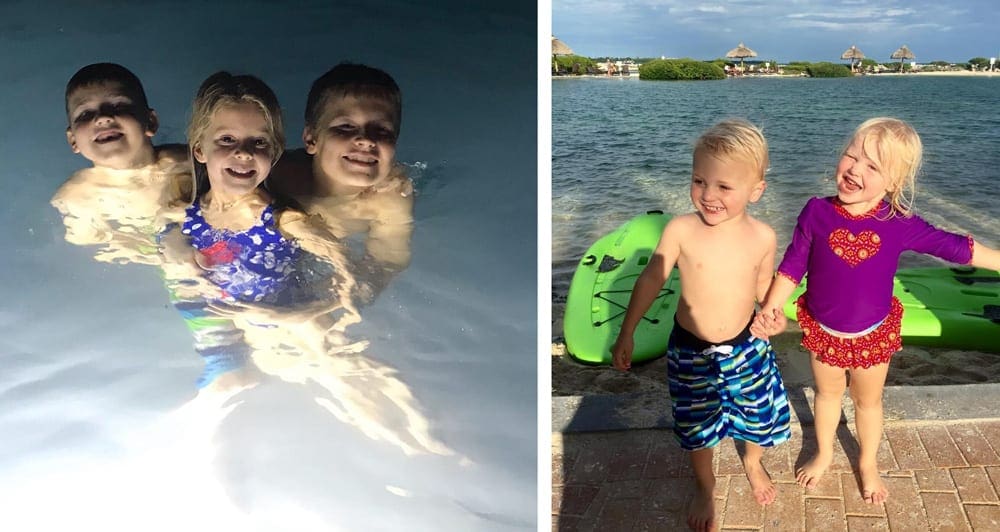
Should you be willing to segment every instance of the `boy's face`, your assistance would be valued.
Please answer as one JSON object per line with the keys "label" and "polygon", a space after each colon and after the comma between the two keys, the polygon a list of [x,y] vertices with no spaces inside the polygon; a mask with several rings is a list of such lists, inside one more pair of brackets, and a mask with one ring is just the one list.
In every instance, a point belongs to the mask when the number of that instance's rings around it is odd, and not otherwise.
{"label": "boy's face", "polygon": [[379,98],[348,96],[331,96],[327,100],[315,130],[306,129],[303,134],[306,152],[314,156],[313,168],[316,176],[346,191],[355,190],[360,191],[386,178],[389,174],[394,164],[398,127],[394,120],[395,110],[391,104]]}
{"label": "boy's face", "polygon": [[750,162],[737,159],[721,159],[710,153],[697,152],[694,157],[691,188],[691,199],[702,219],[708,225],[715,226],[732,219],[742,217],[748,204],[759,200],[766,187],[766,182],[759,177],[759,170]]}
{"label": "boy's face", "polygon": [[118,82],[109,82],[81,86],[71,93],[67,102],[69,126],[66,131],[67,140],[73,152],[81,154],[97,166],[121,169],[137,167],[152,163],[152,145],[150,139],[157,130],[157,119],[154,111],[139,108]]}
{"label": "boy's face", "polygon": [[262,183],[269,173],[272,165],[272,142],[266,118],[260,108],[255,103],[240,103],[231,105],[223,105],[214,111],[209,126],[192,149],[192,155],[197,161],[206,165],[209,180],[214,197],[221,200],[234,199],[253,191]]}

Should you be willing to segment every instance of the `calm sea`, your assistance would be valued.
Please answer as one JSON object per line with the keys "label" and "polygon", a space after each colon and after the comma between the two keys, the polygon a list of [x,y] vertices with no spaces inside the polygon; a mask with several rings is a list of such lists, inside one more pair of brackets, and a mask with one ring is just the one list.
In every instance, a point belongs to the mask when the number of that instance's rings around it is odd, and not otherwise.
{"label": "calm sea", "polygon": [[[992,248],[1000,245],[1000,77],[871,76],[845,79],[775,78],[750,78],[697,82],[653,82],[634,79],[555,79],[552,83],[552,206],[553,336],[561,337],[563,304],[576,264],[592,242],[635,215],[654,208],[680,214],[692,210],[688,193],[692,143],[701,131],[724,117],[744,117],[762,127],[770,145],[769,187],[761,201],[751,207],[751,213],[773,225],[778,235],[779,260],[789,240],[798,213],[809,197],[834,193],[831,177],[841,148],[855,127],[870,116],[890,115],[909,121],[923,137],[924,169],[917,182],[916,211],[931,223],[949,230],[971,234]],[[936,259],[908,254],[901,259],[901,266],[929,266],[939,264]]]}

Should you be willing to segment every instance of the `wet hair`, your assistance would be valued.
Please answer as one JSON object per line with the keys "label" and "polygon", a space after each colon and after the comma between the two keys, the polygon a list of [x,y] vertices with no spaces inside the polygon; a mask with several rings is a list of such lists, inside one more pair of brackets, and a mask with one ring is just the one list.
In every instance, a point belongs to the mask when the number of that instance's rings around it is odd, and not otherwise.
{"label": "wet hair", "polygon": [[224,71],[220,71],[208,77],[201,85],[193,102],[191,118],[187,132],[188,144],[194,169],[197,198],[209,189],[206,165],[197,161],[193,156],[193,151],[211,124],[212,117],[219,108],[244,103],[255,104],[264,115],[267,126],[272,163],[276,162],[284,151],[285,139],[281,110],[276,95],[261,79],[250,75],[234,75]]}
{"label": "wet hair", "polygon": [[384,101],[393,107],[393,121],[398,133],[401,122],[402,104],[401,91],[392,77],[382,70],[364,65],[345,62],[339,64],[315,80],[308,94],[304,117],[306,128],[310,130],[316,129],[327,101],[332,97],[343,97],[348,96],[374,98]]}
{"label": "wet hair", "polygon": [[727,119],[717,123],[703,133],[696,141],[694,147],[694,155],[703,152],[725,160],[739,160],[752,164],[759,179],[763,179],[769,165],[768,144],[760,128],[743,119]]}
{"label": "wet hair", "polygon": [[115,83],[119,84],[124,94],[130,98],[137,108],[143,111],[146,117],[142,122],[146,126],[150,125],[148,118],[150,109],[142,84],[135,74],[123,66],[113,63],[94,63],[81,68],[71,77],[66,86],[65,97],[66,112],[68,117],[70,111],[69,102],[72,95],[75,91],[83,87],[101,84]]}
{"label": "wet hair", "polygon": [[887,182],[888,201],[891,213],[909,217],[912,213],[912,207],[915,194],[915,181],[922,162],[922,142],[916,131],[905,121],[890,117],[876,117],[865,121],[857,128],[844,148],[844,152],[856,139],[860,139],[864,155],[873,161]]}

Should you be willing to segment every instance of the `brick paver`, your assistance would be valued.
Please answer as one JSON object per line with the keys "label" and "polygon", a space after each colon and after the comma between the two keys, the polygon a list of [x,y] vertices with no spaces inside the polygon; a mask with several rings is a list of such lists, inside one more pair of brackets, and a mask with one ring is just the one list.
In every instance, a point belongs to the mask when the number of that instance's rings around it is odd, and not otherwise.
{"label": "brick paver", "polygon": [[[796,434],[791,441],[765,453],[764,463],[771,473],[778,493],[777,502],[767,507],[757,506],[743,472],[738,448],[728,439],[718,447],[714,457],[716,518],[721,531],[868,530],[908,531],[913,530],[1000,530],[1000,420],[909,423],[898,421],[888,423],[877,459],[890,495],[884,505],[871,505],[862,501],[855,472],[857,451],[851,424],[842,424],[838,431],[834,464],[815,489],[806,490],[794,483],[794,469],[810,457],[815,448],[811,426]],[[675,442],[669,430],[649,430],[594,433],[553,434],[552,487],[552,530],[649,531],[686,530],[686,510],[695,490],[687,455]]]}

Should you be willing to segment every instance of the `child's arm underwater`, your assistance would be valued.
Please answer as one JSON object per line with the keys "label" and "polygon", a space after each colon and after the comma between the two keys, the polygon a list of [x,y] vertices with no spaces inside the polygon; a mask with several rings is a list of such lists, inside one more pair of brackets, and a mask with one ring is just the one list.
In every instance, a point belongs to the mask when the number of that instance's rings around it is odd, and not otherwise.
{"label": "child's arm underwater", "polygon": [[319,302],[301,310],[315,316],[343,308],[344,313],[332,327],[341,331],[349,325],[360,321],[360,315],[351,299],[355,281],[344,252],[337,238],[322,225],[316,218],[297,211],[285,210],[278,215],[277,225],[281,232],[298,241],[303,249],[332,264],[336,270],[331,279],[333,298],[327,301]]}
{"label": "child's arm underwater", "polygon": [[617,338],[611,349],[613,367],[624,372],[630,368],[634,342],[633,336],[639,321],[655,300],[666,281],[679,256],[680,250],[678,237],[679,223],[671,221],[664,229],[658,244],[648,263],[634,285],[627,309]]}

